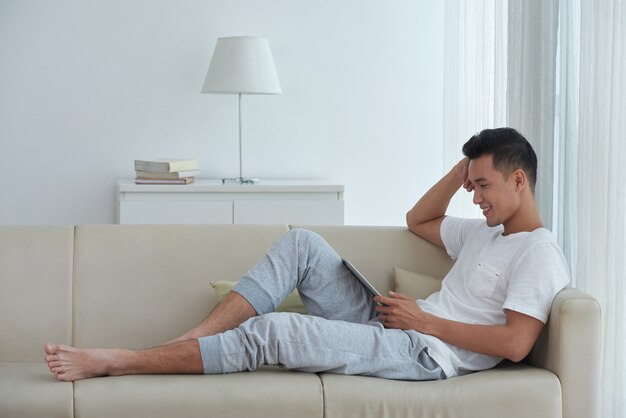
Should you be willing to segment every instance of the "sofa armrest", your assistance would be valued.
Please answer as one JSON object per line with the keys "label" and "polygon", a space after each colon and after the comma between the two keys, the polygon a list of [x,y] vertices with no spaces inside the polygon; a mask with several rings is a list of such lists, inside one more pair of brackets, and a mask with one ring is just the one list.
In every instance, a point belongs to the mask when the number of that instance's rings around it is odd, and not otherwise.
{"label": "sofa armrest", "polygon": [[573,288],[566,288],[557,295],[552,305],[550,317],[528,359],[531,365],[547,369],[555,373],[561,381],[564,418],[599,418],[601,362],[601,310],[599,304],[592,296]]}

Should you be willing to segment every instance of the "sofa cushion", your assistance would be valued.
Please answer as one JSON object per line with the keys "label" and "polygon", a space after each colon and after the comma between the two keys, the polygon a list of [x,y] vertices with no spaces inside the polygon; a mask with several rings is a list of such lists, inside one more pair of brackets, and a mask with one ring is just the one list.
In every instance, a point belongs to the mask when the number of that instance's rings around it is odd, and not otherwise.
{"label": "sofa cushion", "polygon": [[276,368],[263,368],[258,371],[213,376],[195,375],[165,375],[109,377],[84,380],[75,382],[75,408],[77,417],[101,418],[158,418],[183,417],[187,418],[202,417],[277,417],[323,417],[322,386],[317,374],[293,372]]}
{"label": "sofa cushion", "polygon": [[327,374],[321,376],[324,390],[325,408],[325,417],[329,418],[406,417],[404,416],[455,418],[551,418],[561,416],[561,390],[559,380],[556,375],[546,370],[523,365],[510,365],[441,381],[415,382],[398,381],[358,376],[346,376]]}
{"label": "sofa cushion", "polygon": [[396,288],[396,292],[401,293],[416,299],[425,299],[432,294],[440,290],[442,281],[434,278],[428,275],[412,272],[395,267],[394,268],[394,273]]}
{"label": "sofa cushion", "polygon": [[25,417],[73,418],[73,392],[72,383],[56,381],[43,361],[38,362],[0,362],[0,417],[6,417],[17,418]]}
{"label": "sofa cushion", "polygon": [[[276,308],[276,312],[292,312],[306,314],[307,310],[304,306],[297,289],[290,293],[284,301]],[[210,283],[219,302],[221,302],[230,292],[237,285],[238,281],[211,281]]]}

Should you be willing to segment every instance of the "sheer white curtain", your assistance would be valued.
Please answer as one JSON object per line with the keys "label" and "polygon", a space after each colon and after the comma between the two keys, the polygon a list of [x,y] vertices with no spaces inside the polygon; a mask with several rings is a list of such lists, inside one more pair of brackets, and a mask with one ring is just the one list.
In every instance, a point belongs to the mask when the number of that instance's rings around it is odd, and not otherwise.
{"label": "sheer white curtain", "polygon": [[603,310],[603,336],[602,417],[626,417],[626,289],[624,283],[626,276],[626,182],[626,9],[624,0],[585,0],[569,2],[563,1],[561,5],[560,72],[558,150],[560,173],[558,180],[559,190],[559,237],[574,270],[575,286],[598,298]]}
{"label": "sheer white curtain", "polygon": [[556,87],[556,92],[555,161],[555,170],[554,219],[554,231],[569,263],[575,286],[577,250],[576,224],[577,220],[577,193],[579,134],[578,130],[579,122],[580,49],[580,0],[561,1],[559,17],[559,50],[557,58],[557,70],[559,81]]}
{"label": "sheer white curtain", "polygon": [[542,221],[547,228],[552,229],[553,198],[553,173],[555,110],[556,63],[559,1],[514,0],[509,2],[508,25],[508,58],[507,125],[520,131],[530,142],[538,155],[538,169],[536,191],[536,196]]}

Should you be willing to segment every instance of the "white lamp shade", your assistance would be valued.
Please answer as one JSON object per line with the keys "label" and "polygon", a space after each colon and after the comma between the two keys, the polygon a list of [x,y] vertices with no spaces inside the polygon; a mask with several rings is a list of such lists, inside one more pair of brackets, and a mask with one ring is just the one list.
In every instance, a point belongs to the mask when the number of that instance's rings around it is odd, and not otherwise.
{"label": "white lamp shade", "polygon": [[263,37],[230,37],[218,39],[202,89],[202,93],[233,93],[256,94],[281,94],[282,91],[268,41]]}

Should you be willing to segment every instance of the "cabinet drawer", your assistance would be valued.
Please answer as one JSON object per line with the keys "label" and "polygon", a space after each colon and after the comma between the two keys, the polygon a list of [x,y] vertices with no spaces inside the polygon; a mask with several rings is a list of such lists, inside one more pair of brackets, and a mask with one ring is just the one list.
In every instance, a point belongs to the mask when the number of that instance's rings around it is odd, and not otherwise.
{"label": "cabinet drawer", "polygon": [[138,201],[128,200],[120,202],[120,224],[233,224],[233,201]]}
{"label": "cabinet drawer", "polygon": [[254,201],[250,200],[234,201],[234,224],[292,224],[325,225],[340,225],[344,223],[344,204],[342,200],[280,200],[268,201],[258,200]]}

